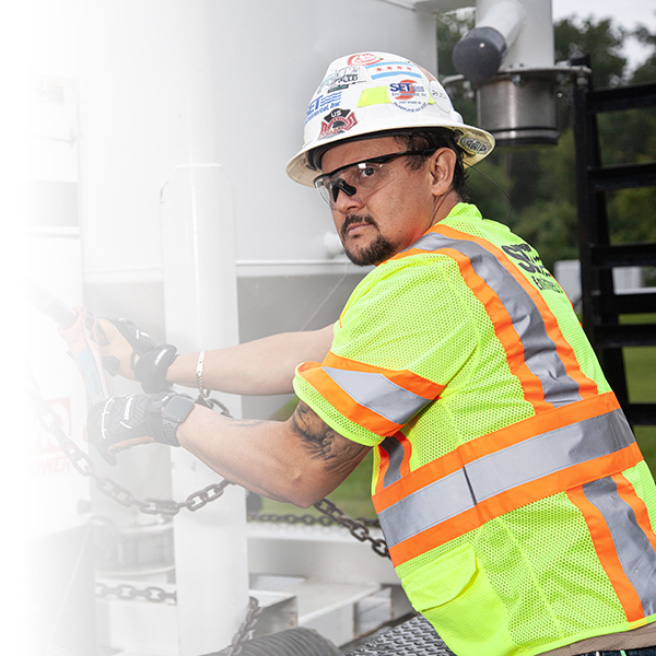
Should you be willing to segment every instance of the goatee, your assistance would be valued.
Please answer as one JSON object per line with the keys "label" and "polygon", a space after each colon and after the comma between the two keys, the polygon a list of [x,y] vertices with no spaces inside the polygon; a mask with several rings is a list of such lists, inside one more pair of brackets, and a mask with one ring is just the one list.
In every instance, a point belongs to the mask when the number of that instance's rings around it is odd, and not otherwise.
{"label": "goatee", "polygon": [[365,215],[366,216],[348,215],[345,220],[340,231],[341,240],[348,258],[355,264],[359,266],[367,266],[376,265],[388,259],[395,254],[396,250],[394,246],[389,240],[379,233],[367,247],[357,250],[349,248],[346,243],[347,230],[352,224],[363,223],[377,227],[375,222],[372,217]]}

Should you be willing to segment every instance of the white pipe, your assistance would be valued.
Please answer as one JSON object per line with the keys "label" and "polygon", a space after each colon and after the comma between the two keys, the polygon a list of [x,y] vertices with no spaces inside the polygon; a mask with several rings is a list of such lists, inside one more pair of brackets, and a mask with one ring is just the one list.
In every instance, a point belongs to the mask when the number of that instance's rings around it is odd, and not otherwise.
{"label": "white pipe", "polygon": [[[237,319],[236,275],[231,194],[223,171],[218,165],[179,167],[162,191],[162,230],[166,337],[182,351],[228,346],[238,341]],[[248,602],[248,576],[246,558],[245,505],[243,488],[229,487],[223,496],[194,513],[184,511],[175,517],[175,556],[180,644],[182,656],[190,656],[217,651],[228,645],[244,617]],[[220,477],[185,450],[175,448],[172,452],[172,480],[174,498],[183,500],[191,493],[220,481]],[[234,416],[241,412],[233,399],[230,403]]]}
{"label": "white pipe", "polygon": [[[170,134],[178,160],[161,192],[162,264],[163,271],[166,338],[182,352],[225,347],[238,343],[236,260],[232,192],[224,170],[216,163],[219,158],[216,84],[225,62],[215,56],[213,31],[207,27],[216,20],[216,3],[211,0],[190,3],[177,1],[167,4],[170,23],[169,43],[176,56],[170,75],[176,90],[174,105],[179,122]],[[229,645],[245,616],[248,606],[248,584],[245,493],[241,487],[229,486],[223,496],[195,512],[181,511],[174,520],[174,537],[180,650],[181,656],[196,656],[221,650]],[[220,477],[184,449],[171,449],[173,498],[183,499],[193,492],[220,481]],[[240,399],[233,398],[227,403],[235,417],[241,414]]]}
{"label": "white pipe", "polygon": [[521,29],[525,23],[527,14],[523,6],[516,0],[501,0],[490,5],[483,2],[479,2],[478,14],[476,22],[476,27],[490,27],[497,30],[504,38],[506,42],[506,46],[509,48],[513,45]]}
{"label": "white pipe", "polygon": [[491,24],[503,34],[506,40],[508,50],[503,60],[500,70],[512,68],[540,68],[553,66],[554,56],[554,48],[551,0],[490,0],[480,0],[476,3],[477,27],[484,21],[486,25]]}

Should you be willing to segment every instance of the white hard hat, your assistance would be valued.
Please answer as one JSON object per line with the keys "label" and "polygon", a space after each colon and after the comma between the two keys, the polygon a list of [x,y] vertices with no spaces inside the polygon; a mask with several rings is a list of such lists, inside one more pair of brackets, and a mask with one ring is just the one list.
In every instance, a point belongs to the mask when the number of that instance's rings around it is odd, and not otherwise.
{"label": "white hard hat", "polygon": [[446,91],[433,75],[408,59],[384,52],[363,52],[342,57],[332,62],[311,101],[306,112],[303,147],[289,162],[286,169],[289,176],[299,183],[312,186],[318,170],[314,155],[325,150],[328,145],[341,141],[362,139],[386,132],[395,133],[413,128],[442,127],[453,129],[456,142],[463,150],[464,164],[473,165],[488,155],[494,147],[494,137],[484,130],[464,124],[461,115],[455,111]]}

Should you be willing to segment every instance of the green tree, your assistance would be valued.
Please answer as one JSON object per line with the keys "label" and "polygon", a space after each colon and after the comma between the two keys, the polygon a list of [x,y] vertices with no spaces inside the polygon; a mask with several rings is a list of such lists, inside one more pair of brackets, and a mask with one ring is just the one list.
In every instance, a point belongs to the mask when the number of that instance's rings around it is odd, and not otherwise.
{"label": "green tree", "polygon": [[505,155],[494,152],[470,170],[468,176],[471,199],[479,208],[484,217],[508,223],[512,215],[512,206],[511,193],[513,182],[508,174]]}
{"label": "green tree", "polygon": [[439,74],[440,78],[457,75],[457,72],[453,64],[452,56],[455,46],[462,36],[474,27],[475,19],[475,14],[473,9],[464,11],[460,10],[453,12],[438,14],[436,27],[437,33],[438,62]]}
{"label": "green tree", "polygon": [[[571,96],[566,89],[559,103],[561,136],[558,146],[525,148],[498,148],[469,174],[472,200],[478,204],[485,216],[503,221],[534,244],[541,253],[546,265],[553,270],[555,260],[577,257],[577,218],[574,141],[571,125]],[[571,16],[553,25],[557,62],[585,52],[590,55],[594,87],[600,88],[641,80],[649,76],[655,63],[653,55],[631,75],[621,49],[630,33],[616,26],[611,19],[581,19]],[[656,150],[656,117],[642,109],[598,116],[603,164],[628,163],[651,161]],[[607,197],[613,241],[643,241],[653,239],[655,222],[649,218],[651,209],[656,205],[656,188],[622,190]],[[458,41],[474,24],[474,13],[460,11],[438,16],[437,25],[439,74],[441,79],[456,74],[452,61],[453,49]],[[462,84],[448,87],[456,108],[468,123],[477,124],[476,109],[472,91]],[[656,36],[641,26],[632,35],[656,50]]]}
{"label": "green tree", "polygon": [[574,172],[575,168],[575,154],[573,133],[570,129],[561,136],[558,146],[515,152],[506,154],[512,161],[510,166],[512,183],[511,194],[514,211],[508,222],[511,228],[536,246],[546,266],[553,272],[554,262],[561,259],[573,259],[578,258],[576,189]]}
{"label": "green tree", "polygon": [[647,26],[641,25],[633,32],[633,36],[641,43],[651,49],[651,53],[646,60],[638,67],[634,70],[631,79],[631,84],[636,84],[656,81],[656,33],[650,32]]}
{"label": "green tree", "polygon": [[[436,29],[437,33],[438,63],[438,77],[442,82],[446,78],[453,77],[458,75],[453,64],[452,53],[457,43],[468,31],[474,27],[474,9],[469,10],[461,10],[437,15]],[[478,121],[477,116],[477,110],[474,93],[466,83],[446,84],[446,89],[453,102],[455,108],[462,116],[465,123],[476,125]]]}
{"label": "green tree", "polygon": [[617,86],[625,81],[627,60],[621,53],[627,33],[623,28],[616,26],[610,18],[606,18],[595,21],[592,17],[582,20],[572,16],[554,23],[554,37],[555,61],[569,60],[571,57],[586,54],[590,56],[591,66],[593,73],[593,83],[595,88]]}

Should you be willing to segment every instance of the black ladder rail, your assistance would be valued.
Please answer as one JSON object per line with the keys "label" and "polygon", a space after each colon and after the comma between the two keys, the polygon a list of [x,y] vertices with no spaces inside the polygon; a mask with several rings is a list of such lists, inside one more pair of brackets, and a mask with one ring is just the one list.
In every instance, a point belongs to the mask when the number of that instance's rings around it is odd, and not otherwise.
{"label": "black ladder rail", "polygon": [[[656,402],[632,403],[629,399],[623,355],[623,347],[656,346],[656,323],[621,324],[621,314],[646,314],[656,312],[656,293],[652,291],[625,293],[615,293],[612,273],[613,267],[656,266],[656,243],[611,244],[605,193],[615,190],[656,185],[656,162],[602,166],[597,114],[656,106],[656,82],[608,89],[594,90],[589,76],[574,82],[574,118],[578,219],[578,235],[581,269],[582,313],[583,326],[600,360],[602,367],[630,422],[635,425],[656,425]],[[571,63],[588,65],[586,58]]]}

